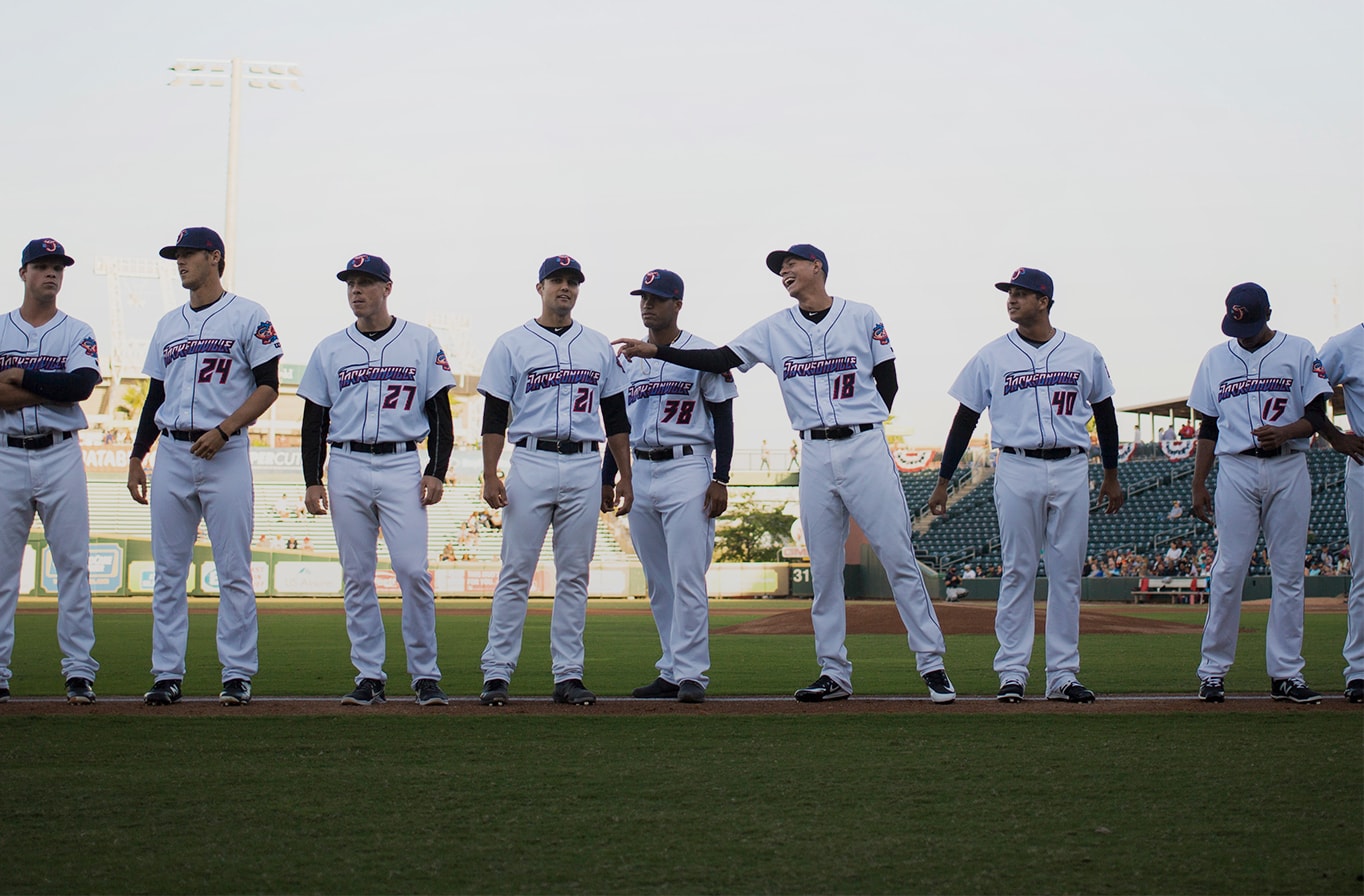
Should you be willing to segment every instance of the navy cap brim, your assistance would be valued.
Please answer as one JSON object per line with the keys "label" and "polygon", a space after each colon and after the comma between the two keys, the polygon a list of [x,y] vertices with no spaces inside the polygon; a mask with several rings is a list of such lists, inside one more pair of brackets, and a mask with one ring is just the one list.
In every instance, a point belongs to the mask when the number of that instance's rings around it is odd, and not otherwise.
{"label": "navy cap brim", "polygon": [[641,296],[646,294],[667,299],[674,299],[681,301],[682,297],[678,296],[674,296],[665,292],[651,289],[641,288],[628,293],[633,296]]}
{"label": "navy cap brim", "polygon": [[1007,293],[1014,288],[1019,288],[1040,295],[1047,296],[1047,294],[1018,283],[1006,282],[995,283],[995,287],[999,290]]}
{"label": "navy cap brim", "polygon": [[160,257],[170,260],[174,260],[177,252],[180,247],[172,245],[172,246],[163,247],[159,252]]}
{"label": "navy cap brim", "polygon": [[1238,321],[1232,318],[1229,314],[1225,314],[1221,324],[1221,331],[1229,337],[1237,339],[1248,339],[1257,336],[1267,324],[1267,320],[1243,321]]}
{"label": "navy cap brim", "polygon": [[[776,250],[769,253],[766,259],[766,264],[770,271],[775,274],[779,274],[782,265],[787,257],[794,255],[788,250]],[[801,256],[793,256],[799,258]]]}
{"label": "navy cap brim", "polygon": [[76,264],[74,259],[64,254],[58,253],[53,253],[34,257],[24,262],[24,266],[49,258],[61,258],[64,267],[70,267]]}
{"label": "navy cap brim", "polygon": [[363,270],[347,270],[336,273],[336,277],[339,281],[346,282],[360,276],[366,276],[382,282],[392,283],[391,278],[382,277],[372,272]]}

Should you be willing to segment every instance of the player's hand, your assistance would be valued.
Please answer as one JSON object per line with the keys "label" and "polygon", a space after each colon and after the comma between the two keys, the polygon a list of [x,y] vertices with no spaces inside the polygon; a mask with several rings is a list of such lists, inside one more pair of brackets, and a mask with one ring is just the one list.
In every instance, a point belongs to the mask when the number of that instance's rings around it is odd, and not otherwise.
{"label": "player's hand", "polygon": [[140,459],[130,457],[127,486],[131,496],[137,502],[144,505],[149,504],[146,474]]}
{"label": "player's hand", "polygon": [[633,492],[631,479],[620,479],[615,487],[615,500],[614,511],[617,516],[627,515],[633,503]]}
{"label": "player's hand", "polygon": [[225,444],[227,440],[221,435],[218,427],[206,431],[191,447],[191,453],[195,456],[204,459],[212,459]]}
{"label": "player's hand", "polygon": [[1104,514],[1109,515],[1117,513],[1125,502],[1126,495],[1119,482],[1115,471],[1105,471],[1104,479],[1100,489],[1100,498],[1108,503]]}
{"label": "player's hand", "polygon": [[1291,438],[1286,427],[1275,426],[1266,424],[1256,428],[1251,433],[1261,448],[1268,450],[1273,450],[1279,448]]}
{"label": "player's hand", "polygon": [[610,513],[614,511],[615,507],[615,490],[614,485],[609,485],[603,484],[601,492],[601,502],[600,509],[602,513]]}
{"label": "player's hand", "polygon": [[506,507],[508,502],[505,484],[499,476],[485,477],[482,495],[484,500],[491,509],[498,509]]}
{"label": "player's hand", "polygon": [[1342,432],[1334,437],[1330,444],[1339,453],[1345,454],[1357,463],[1364,464],[1364,437],[1352,432]]}
{"label": "player's hand", "polygon": [[724,513],[728,505],[728,499],[727,484],[712,480],[707,489],[703,506],[708,518],[717,518]]}
{"label": "player's hand", "polygon": [[23,369],[18,367],[10,367],[0,372],[0,384],[13,385],[11,386],[22,387]]}
{"label": "player's hand", "polygon": [[627,358],[643,357],[648,358],[655,357],[657,353],[657,346],[652,343],[642,340],[630,338],[621,338],[613,340],[612,344],[619,346],[618,355]]}
{"label": "player's hand", "polygon": [[313,485],[306,488],[304,501],[307,512],[312,515],[324,515],[328,513],[329,507],[329,501],[326,488],[322,485]]}
{"label": "player's hand", "polygon": [[947,491],[947,482],[939,477],[938,482],[930,496],[928,502],[929,509],[934,516],[941,516],[945,515],[948,500]]}
{"label": "player's hand", "polygon": [[443,496],[444,483],[434,476],[424,475],[420,483],[420,497],[422,506],[429,506],[440,502]]}
{"label": "player's hand", "polygon": [[1214,511],[1211,496],[1205,484],[1196,482],[1193,486],[1192,493],[1192,513],[1195,518],[1209,524],[1214,524]]}

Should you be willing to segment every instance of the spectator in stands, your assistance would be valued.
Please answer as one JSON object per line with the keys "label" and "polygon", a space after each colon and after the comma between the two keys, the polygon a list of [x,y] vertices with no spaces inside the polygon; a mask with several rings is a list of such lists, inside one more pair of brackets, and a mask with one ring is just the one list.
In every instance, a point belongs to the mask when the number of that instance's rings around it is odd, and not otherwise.
{"label": "spectator in stands", "polygon": [[456,550],[453,541],[447,541],[443,547],[439,557],[440,561],[445,562],[454,561],[456,558]]}
{"label": "spectator in stands", "polygon": [[1172,521],[1179,519],[1183,516],[1183,509],[1179,499],[1175,499],[1170,510],[1167,514],[1167,520]]}
{"label": "spectator in stands", "polygon": [[1196,431],[1190,420],[1186,420],[1181,426],[1178,432],[1179,440],[1185,440],[1194,439]]}
{"label": "spectator in stands", "polygon": [[1143,441],[1141,433],[1140,425],[1139,423],[1134,426],[1131,443],[1136,446],[1141,445]]}
{"label": "spectator in stands", "polygon": [[760,458],[759,471],[770,471],[771,467],[770,460],[770,450],[765,439],[761,441],[760,454]]}
{"label": "spectator in stands", "polygon": [[972,567],[968,566],[962,573],[963,578],[972,579],[979,577],[979,567]]}
{"label": "spectator in stands", "polygon": [[788,471],[793,470],[798,470],[800,465],[799,458],[799,448],[797,440],[793,439],[789,449],[789,456]]}
{"label": "spectator in stands", "polygon": [[963,579],[956,566],[950,568],[944,580],[946,600],[950,602],[958,600],[963,596],[967,594],[967,590],[962,586]]}
{"label": "spectator in stands", "polygon": [[306,553],[311,553],[314,549],[310,536],[304,536],[300,545],[301,550]]}
{"label": "spectator in stands", "polygon": [[287,493],[282,493],[280,497],[275,504],[274,508],[277,515],[280,520],[287,520],[292,516],[294,504],[288,498]]}
{"label": "spectator in stands", "polygon": [[1160,441],[1164,442],[1169,441],[1174,441],[1176,438],[1176,432],[1172,423],[1160,434]]}
{"label": "spectator in stands", "polygon": [[291,537],[286,540],[286,549],[291,550],[298,550],[298,543],[297,538]]}

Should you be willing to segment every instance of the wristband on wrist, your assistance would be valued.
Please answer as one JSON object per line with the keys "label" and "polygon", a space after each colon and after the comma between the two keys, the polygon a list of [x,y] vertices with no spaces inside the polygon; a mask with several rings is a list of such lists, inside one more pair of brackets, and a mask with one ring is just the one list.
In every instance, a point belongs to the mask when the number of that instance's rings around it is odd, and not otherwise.
{"label": "wristband on wrist", "polygon": [[219,426],[215,426],[215,430],[220,434],[225,442],[229,439],[228,434],[222,429],[221,425],[217,425]]}

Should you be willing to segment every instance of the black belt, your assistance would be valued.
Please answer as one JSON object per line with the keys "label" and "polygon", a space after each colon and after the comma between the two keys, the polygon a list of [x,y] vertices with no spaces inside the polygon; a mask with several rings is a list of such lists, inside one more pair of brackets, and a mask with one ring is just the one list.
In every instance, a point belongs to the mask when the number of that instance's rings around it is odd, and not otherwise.
{"label": "black belt", "polygon": [[49,432],[40,435],[28,436],[7,436],[6,440],[9,447],[14,448],[21,448],[27,450],[39,450],[49,448],[59,440],[64,441],[69,440],[72,435],[69,431],[57,433]]}
{"label": "black belt", "polygon": [[598,441],[582,442],[567,440],[556,441],[539,439],[531,440],[527,437],[514,442],[515,447],[532,447],[536,450],[564,455],[577,454],[586,451],[596,452],[598,448]]}
{"label": "black belt", "polygon": [[330,443],[335,447],[344,447],[354,452],[375,455],[385,455],[416,451],[417,447],[416,441],[410,440],[405,442],[367,443],[356,441],[337,443]]}
{"label": "black belt", "polygon": [[662,448],[650,450],[640,449],[634,449],[634,455],[637,459],[653,461],[664,461],[684,456],[691,456],[695,453],[693,447],[689,445],[683,445],[679,450],[675,448]]}
{"label": "black belt", "polygon": [[867,423],[851,426],[838,426],[812,429],[801,432],[801,438],[809,440],[841,440],[849,438],[858,433],[866,432],[875,428],[875,424]]}
{"label": "black belt", "polygon": [[1078,453],[1082,453],[1085,449],[1076,447],[1038,449],[1022,449],[1011,447],[1004,447],[1000,450],[1006,453],[1025,456],[1033,459],[1056,460],[1068,458]]}
{"label": "black belt", "polygon": [[1263,459],[1266,458],[1274,458],[1295,453],[1294,450],[1286,445],[1273,449],[1268,449],[1256,447],[1239,452],[1240,455]]}
{"label": "black belt", "polygon": [[[215,429],[204,430],[194,429],[186,431],[169,430],[163,429],[162,434],[168,436],[176,441],[189,442],[194,442],[207,433],[215,431]],[[242,431],[238,429],[229,434],[229,436],[236,436]]]}

